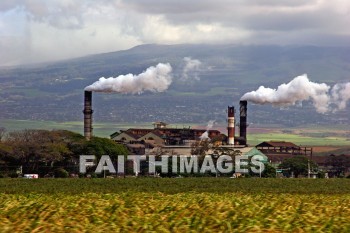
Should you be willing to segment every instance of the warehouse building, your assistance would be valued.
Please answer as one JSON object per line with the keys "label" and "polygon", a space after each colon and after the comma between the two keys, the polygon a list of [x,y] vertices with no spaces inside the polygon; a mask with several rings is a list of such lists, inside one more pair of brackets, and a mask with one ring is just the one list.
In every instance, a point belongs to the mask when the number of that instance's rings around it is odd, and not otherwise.
{"label": "warehouse building", "polygon": [[[116,132],[111,135],[111,139],[119,143],[128,144],[139,143],[144,144],[148,144],[152,146],[168,146],[174,145],[183,146],[190,145],[197,140],[208,138],[208,139],[212,140],[215,138],[223,137],[222,136],[221,132],[217,130],[193,129],[189,128],[175,128],[167,127],[167,124],[162,122],[154,122],[154,129],[148,129],[132,128],[118,132]],[[226,140],[226,138],[223,139]]]}

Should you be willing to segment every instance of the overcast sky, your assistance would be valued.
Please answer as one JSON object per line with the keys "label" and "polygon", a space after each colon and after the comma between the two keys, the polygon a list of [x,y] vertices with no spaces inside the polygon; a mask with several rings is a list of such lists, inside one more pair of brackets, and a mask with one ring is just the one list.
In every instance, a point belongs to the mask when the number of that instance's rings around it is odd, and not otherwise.
{"label": "overcast sky", "polygon": [[13,65],[57,60],[93,54],[127,49],[139,44],[152,43],[168,44],[189,43],[219,43],[242,44],[304,44],[344,46],[350,46],[350,0],[344,0],[98,0],[0,0],[0,65]]}

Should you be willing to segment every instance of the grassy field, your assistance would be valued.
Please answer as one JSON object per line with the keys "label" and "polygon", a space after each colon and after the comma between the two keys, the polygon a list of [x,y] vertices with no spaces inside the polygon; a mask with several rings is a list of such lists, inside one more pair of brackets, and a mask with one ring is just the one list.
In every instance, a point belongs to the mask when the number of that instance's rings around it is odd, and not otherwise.
{"label": "grassy field", "polygon": [[256,194],[257,193],[270,193],[275,194],[279,193],[298,194],[350,194],[350,179],[267,179],[251,178],[241,179],[219,178],[161,178],[157,179],[153,178],[138,178],[98,179],[36,179],[32,180],[26,179],[0,179],[0,193],[13,194],[26,194],[30,193],[47,194],[53,194],[62,193],[66,194],[97,193],[121,193],[128,192],[132,193],[139,192],[155,193],[159,192],[169,194],[173,194],[187,192],[210,193],[218,193],[218,194],[235,192]]}
{"label": "grassy field", "polygon": [[350,146],[350,140],[347,138],[339,136],[328,137],[308,136],[303,136],[298,134],[286,133],[267,133],[259,134],[261,133],[256,133],[254,134],[249,134],[248,136],[248,140],[250,144],[255,145],[261,142],[266,141],[274,140],[283,141],[289,141],[295,143],[296,145],[313,146],[331,146],[335,147],[340,146]]}
{"label": "grassy field", "polygon": [[[78,121],[74,122],[65,122],[43,121],[19,120],[12,120],[6,119],[4,120],[0,120],[1,126],[6,128],[9,131],[13,131],[27,129],[44,129],[48,130],[57,129],[61,129],[68,130],[79,133],[83,134],[83,122]],[[125,123],[118,124],[114,123],[105,122],[101,123],[97,122],[94,122],[94,135],[102,137],[109,137],[109,135],[120,129],[126,129],[131,127],[135,127],[135,124]],[[152,123],[141,123],[136,126],[140,127],[144,128],[152,126]]]}
{"label": "grassy field", "polygon": [[0,179],[0,232],[214,232],[350,232],[350,179],[319,179],[315,180],[301,179],[249,179],[207,178],[164,179],[146,178],[127,178],[125,179],[43,179],[35,180],[13,179]]}

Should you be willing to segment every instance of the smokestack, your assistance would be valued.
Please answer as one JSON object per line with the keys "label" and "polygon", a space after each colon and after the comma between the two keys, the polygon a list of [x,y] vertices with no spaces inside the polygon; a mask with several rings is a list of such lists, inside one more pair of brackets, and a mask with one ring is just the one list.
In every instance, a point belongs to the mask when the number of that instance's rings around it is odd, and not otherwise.
{"label": "smokestack", "polygon": [[235,143],[235,127],[234,112],[235,114],[234,107],[232,106],[228,106],[228,128],[227,126],[228,134],[228,144],[230,145],[234,145]]}
{"label": "smokestack", "polygon": [[247,143],[247,139],[246,135],[247,129],[247,101],[243,100],[241,100],[240,103],[240,137],[244,140],[243,144],[246,145]]}
{"label": "smokestack", "polygon": [[84,117],[84,136],[88,141],[91,139],[92,135],[92,116],[93,112],[92,107],[92,92],[90,91],[85,91],[84,94],[84,111],[83,109]]}

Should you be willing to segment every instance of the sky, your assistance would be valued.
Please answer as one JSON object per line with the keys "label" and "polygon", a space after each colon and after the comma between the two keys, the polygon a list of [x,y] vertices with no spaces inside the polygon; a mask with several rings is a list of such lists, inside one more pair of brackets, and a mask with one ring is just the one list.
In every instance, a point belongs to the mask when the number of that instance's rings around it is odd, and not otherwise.
{"label": "sky", "polygon": [[162,44],[200,43],[219,44],[276,44],[280,45],[303,44],[325,46],[350,46],[350,0],[344,0],[98,0],[0,0],[0,66],[8,66],[51,61],[73,58],[87,55],[128,49],[137,45],[153,43]]}

